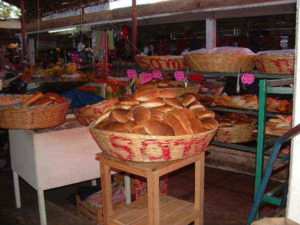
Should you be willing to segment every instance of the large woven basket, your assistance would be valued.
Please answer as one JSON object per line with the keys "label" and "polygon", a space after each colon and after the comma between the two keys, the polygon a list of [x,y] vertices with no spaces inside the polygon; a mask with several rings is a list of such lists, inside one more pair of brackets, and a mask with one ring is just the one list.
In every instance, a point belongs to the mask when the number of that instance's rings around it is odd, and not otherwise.
{"label": "large woven basket", "polygon": [[255,65],[257,69],[260,73],[267,74],[294,74],[294,67],[295,57],[293,56],[275,56],[261,55],[257,55],[255,58]]}
{"label": "large woven basket", "polygon": [[78,121],[82,124],[86,126],[90,125],[90,123],[96,121],[103,113],[105,109],[109,107],[114,105],[118,100],[117,98],[112,98],[114,99],[106,100],[102,101],[93,105],[89,105],[79,109],[75,110],[75,112],[74,113]]}
{"label": "large woven basket", "polygon": [[181,159],[193,156],[201,152],[206,151],[208,146],[214,135],[217,129],[193,135],[175,136],[156,136],[133,134],[126,133],[105,131],[94,128],[93,122],[90,127],[90,130],[94,138],[102,150],[116,157],[127,160],[142,162],[157,162]]}
{"label": "large woven basket", "polygon": [[184,57],[182,56],[173,56],[169,55],[171,56],[137,56],[135,57],[136,61],[140,67],[141,69],[160,70],[185,70],[187,67],[186,63],[184,61]]}
{"label": "large woven basket", "polygon": [[254,67],[254,55],[250,55],[228,54],[212,54],[196,53],[191,54],[184,54],[184,58],[193,71],[208,72],[250,72]]}
{"label": "large woven basket", "polygon": [[232,127],[220,127],[217,132],[214,138],[214,141],[217,141],[227,143],[243,143],[248,142],[254,140],[253,131],[254,133],[255,128],[254,126],[248,125],[244,125],[238,126],[236,125]]}
{"label": "large woven basket", "polygon": [[62,104],[55,104],[44,106],[28,106],[24,107],[14,106],[12,105],[26,101],[26,100],[33,95],[0,95],[0,127],[7,129],[33,129],[54,127],[60,125],[65,121],[65,117],[69,109],[70,105],[70,101],[66,99],[66,102]]}

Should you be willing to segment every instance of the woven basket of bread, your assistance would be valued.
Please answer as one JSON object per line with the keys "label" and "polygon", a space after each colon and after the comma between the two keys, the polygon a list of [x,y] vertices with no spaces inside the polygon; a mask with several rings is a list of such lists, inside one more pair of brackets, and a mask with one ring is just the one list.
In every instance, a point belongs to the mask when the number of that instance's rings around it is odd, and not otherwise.
{"label": "woven basket of bread", "polygon": [[267,74],[294,74],[294,72],[295,52],[293,48],[289,50],[277,50],[261,52],[258,52],[255,58],[255,65],[257,69],[260,73]]}
{"label": "woven basket of bread", "polygon": [[117,98],[113,98],[113,99],[101,101],[101,102],[91,105],[86,106],[82,108],[75,110],[74,114],[79,122],[84,125],[87,126],[91,123],[98,119],[103,113],[106,110],[114,105],[118,100]]}
{"label": "woven basket of bread", "polygon": [[69,109],[70,105],[70,101],[55,94],[44,94],[39,93],[34,95],[0,95],[0,127],[7,129],[30,129],[45,128],[54,127],[60,125],[65,121],[65,117]]}
{"label": "woven basket of bread", "polygon": [[184,57],[182,56],[177,56],[168,55],[164,56],[137,56],[135,57],[136,61],[141,69],[160,70],[184,70],[188,67],[187,66],[184,61]]}
{"label": "woven basket of bread", "polygon": [[215,113],[206,109],[197,99],[194,95],[189,94],[179,97],[173,89],[160,89],[152,85],[146,85],[139,88],[134,95],[120,98],[118,102],[109,110],[104,113],[93,123],[90,126],[91,133],[101,149],[116,157],[126,160],[145,162],[156,162],[180,159],[192,156],[206,150],[216,131],[218,126],[218,122],[214,119]]}
{"label": "woven basket of bread", "polygon": [[184,54],[184,58],[187,63],[193,71],[210,72],[250,72],[254,67],[254,54],[251,50],[243,48],[225,47],[219,47],[221,48],[216,48],[208,50],[209,49],[202,49]]}

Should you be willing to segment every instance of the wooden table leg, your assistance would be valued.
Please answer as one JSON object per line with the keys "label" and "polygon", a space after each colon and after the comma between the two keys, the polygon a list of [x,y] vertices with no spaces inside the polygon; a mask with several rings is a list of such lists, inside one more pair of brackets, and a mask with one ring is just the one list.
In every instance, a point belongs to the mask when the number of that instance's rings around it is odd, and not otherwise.
{"label": "wooden table leg", "polygon": [[17,208],[21,208],[21,202],[20,191],[19,182],[19,178],[18,174],[14,171],[13,172],[13,178],[14,188],[15,198],[16,206]]}
{"label": "wooden table leg", "polygon": [[[109,225],[108,221],[110,217],[113,213],[112,198],[112,192],[111,175],[111,171],[110,167],[106,165],[103,161],[100,162],[101,180],[102,199],[103,201],[103,211],[104,223],[105,225]],[[100,222],[100,218],[98,218],[99,223]]]}
{"label": "wooden table leg", "polygon": [[199,218],[196,219],[194,224],[197,225],[203,225],[204,223],[204,182],[205,162],[205,152],[202,152],[200,156],[200,160],[196,161],[195,164],[195,204],[194,206],[196,210],[200,210],[200,213]]}
{"label": "wooden table leg", "polygon": [[147,176],[148,198],[148,218],[149,220],[148,225],[158,225],[160,224],[159,205],[159,176],[153,173],[149,173]]}

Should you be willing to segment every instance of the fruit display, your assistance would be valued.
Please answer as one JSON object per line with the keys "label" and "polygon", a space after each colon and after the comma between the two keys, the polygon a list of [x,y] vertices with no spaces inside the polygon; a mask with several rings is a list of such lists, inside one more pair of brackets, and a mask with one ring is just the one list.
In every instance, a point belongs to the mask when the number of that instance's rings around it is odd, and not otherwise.
{"label": "fruit display", "polygon": [[215,113],[206,109],[193,95],[186,94],[179,97],[175,91],[171,89],[160,89],[154,86],[148,84],[137,89],[134,95],[119,98],[118,102],[113,106],[108,108],[96,122],[95,127],[102,130],[137,134],[161,136],[170,136],[191,135],[196,134],[217,128],[218,124],[214,117],[215,117]]}

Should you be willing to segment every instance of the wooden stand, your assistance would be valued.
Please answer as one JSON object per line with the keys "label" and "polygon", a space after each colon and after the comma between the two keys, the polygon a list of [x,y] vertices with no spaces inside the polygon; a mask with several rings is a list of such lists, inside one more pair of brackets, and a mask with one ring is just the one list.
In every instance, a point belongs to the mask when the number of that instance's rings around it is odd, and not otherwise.
{"label": "wooden stand", "polygon": [[[181,160],[172,161],[157,163],[142,163],[122,160],[111,156],[106,153],[101,153],[97,155],[97,159],[100,161],[101,177],[101,182],[103,197],[103,204],[104,224],[109,225],[186,225],[194,221],[194,225],[203,225],[204,182],[204,172],[205,152],[199,153],[199,155]],[[123,208],[113,210],[112,202],[111,169],[112,168],[144,177],[147,179],[148,191],[148,197],[134,202]],[[170,196],[159,194],[159,177],[188,165],[194,163],[195,163],[195,202],[192,203],[177,199]]]}

